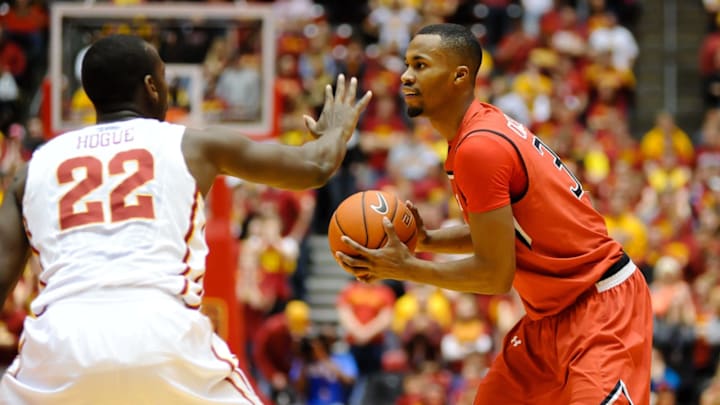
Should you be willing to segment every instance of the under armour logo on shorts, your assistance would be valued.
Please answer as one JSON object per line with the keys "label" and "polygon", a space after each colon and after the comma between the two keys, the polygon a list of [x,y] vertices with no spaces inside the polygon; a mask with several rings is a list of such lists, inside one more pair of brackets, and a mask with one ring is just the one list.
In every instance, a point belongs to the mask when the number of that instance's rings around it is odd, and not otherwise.
{"label": "under armour logo on shorts", "polygon": [[516,335],[514,336],[513,336],[510,342],[511,345],[515,347],[520,346],[518,345],[522,344],[522,340]]}

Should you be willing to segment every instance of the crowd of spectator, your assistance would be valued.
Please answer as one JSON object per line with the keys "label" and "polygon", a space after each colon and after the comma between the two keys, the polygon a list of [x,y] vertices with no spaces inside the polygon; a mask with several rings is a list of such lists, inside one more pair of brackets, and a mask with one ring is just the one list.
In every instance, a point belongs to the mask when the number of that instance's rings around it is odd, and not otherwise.
{"label": "crowd of spectator", "polygon": [[[441,21],[467,24],[484,44],[484,57],[476,88],[477,99],[494,104],[539,135],[574,171],[606,220],[610,234],[621,242],[650,284],[655,317],[652,386],[654,404],[720,404],[720,49],[720,7],[716,1],[704,0],[710,25],[699,55],[698,73],[703,79],[704,119],[694,128],[679,128],[671,111],[658,111],[654,126],[633,131],[631,124],[637,100],[634,68],[640,49],[636,35],[641,2],[630,0],[396,0],[346,1],[270,0],[278,22],[273,127],[276,141],[296,145],[306,140],[302,114],[316,115],[323,101],[323,89],[339,72],[358,77],[361,90],[373,90],[374,97],[359,126],[341,170],[321,189],[299,193],[234,181],[232,228],[238,242],[237,295],[242,305],[252,374],[261,390],[277,404],[472,404],[475,381],[482,378],[504,335],[524,311],[514,291],[502,296],[478,296],[389,281],[370,285],[349,280],[336,299],[338,324],[313,324],[304,280],[311,271],[309,235],[325,234],[332,209],[354,191],[383,188],[415,202],[430,229],[462,221],[441,165],[448,147],[424,119],[408,120],[398,90],[404,65],[403,51],[417,27]],[[47,10],[43,4],[19,0],[0,8],[0,182],[4,185],[48,133],[34,102],[47,66]],[[190,28],[171,33],[153,33],[164,59],[191,50],[207,75],[205,109],[213,111],[215,99],[236,106],[230,113],[243,118],[257,114],[257,49],[230,50],[230,32],[197,33]],[[30,269],[0,315],[0,359],[11,357],[28,303],[35,289]]]}

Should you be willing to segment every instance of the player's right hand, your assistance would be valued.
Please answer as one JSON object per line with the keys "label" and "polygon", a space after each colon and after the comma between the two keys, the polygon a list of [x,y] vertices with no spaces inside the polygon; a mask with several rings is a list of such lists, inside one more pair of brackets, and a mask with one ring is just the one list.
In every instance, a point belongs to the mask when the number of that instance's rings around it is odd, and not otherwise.
{"label": "player's right hand", "polygon": [[357,90],[357,80],[354,76],[350,80],[349,85],[346,85],[345,75],[340,74],[337,79],[337,83],[334,96],[331,85],[327,85],[325,91],[325,102],[320,116],[317,121],[305,114],[304,118],[306,126],[312,135],[316,138],[333,131],[339,131],[346,142],[348,142],[354,131],[361,113],[365,110],[372,96],[370,91],[366,92],[359,101],[356,96]]}

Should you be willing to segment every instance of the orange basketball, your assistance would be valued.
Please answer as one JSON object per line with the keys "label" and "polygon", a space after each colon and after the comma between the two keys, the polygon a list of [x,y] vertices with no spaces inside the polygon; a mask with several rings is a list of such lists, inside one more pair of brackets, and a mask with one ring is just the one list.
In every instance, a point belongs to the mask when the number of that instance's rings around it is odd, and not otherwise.
{"label": "orange basketball", "polygon": [[332,253],[339,251],[353,256],[355,252],[340,239],[344,234],[367,248],[376,249],[384,246],[388,239],[382,224],[382,217],[388,217],[392,222],[400,240],[407,245],[410,250],[414,251],[417,240],[417,232],[415,220],[411,212],[404,203],[391,193],[377,190],[369,190],[356,193],[345,199],[337,208],[331,217],[328,232],[328,240]]}

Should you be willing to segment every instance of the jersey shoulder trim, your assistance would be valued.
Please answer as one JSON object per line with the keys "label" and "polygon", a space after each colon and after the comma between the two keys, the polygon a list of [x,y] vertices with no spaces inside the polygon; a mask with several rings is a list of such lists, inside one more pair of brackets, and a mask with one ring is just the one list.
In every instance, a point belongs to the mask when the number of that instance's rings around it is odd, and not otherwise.
{"label": "jersey shoulder trim", "polygon": [[461,138],[455,147],[456,152],[458,150],[462,143],[473,135],[483,133],[487,133],[498,136],[508,142],[514,149],[520,161],[527,180],[526,184],[522,192],[515,196],[511,196],[511,204],[515,204],[524,198],[529,188],[530,179],[528,170],[524,159],[518,147],[509,137],[498,131],[487,129],[477,129],[461,135]]}

